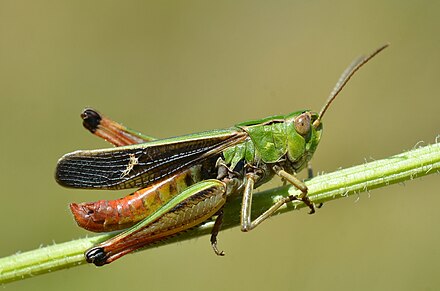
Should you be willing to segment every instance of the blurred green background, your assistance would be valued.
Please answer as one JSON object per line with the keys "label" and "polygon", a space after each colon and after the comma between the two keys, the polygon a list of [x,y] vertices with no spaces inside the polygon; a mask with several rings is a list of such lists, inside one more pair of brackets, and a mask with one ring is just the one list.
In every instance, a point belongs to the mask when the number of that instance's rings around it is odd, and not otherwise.
{"label": "blurred green background", "polygon": [[[358,73],[324,117],[325,133],[314,159],[315,172],[326,172],[399,153],[422,141],[432,144],[439,133],[440,19],[440,1],[431,1],[0,1],[0,127],[2,135],[0,172],[2,185],[0,257],[54,243],[92,235],[74,225],[67,203],[119,197],[128,192],[89,191],[65,189],[57,185],[53,177],[55,165],[60,156],[73,150],[107,147],[106,143],[92,136],[82,128],[79,115],[83,107],[91,106],[133,128],[158,137],[167,137],[229,126],[242,121],[308,108],[319,110],[340,74],[354,58],[390,41],[391,46]],[[231,290],[248,289],[301,290],[435,290],[440,284],[439,174],[393,186],[327,204],[316,215],[310,216],[304,211],[274,217],[252,232],[244,234],[237,228],[220,232],[219,245],[228,255],[219,259],[213,254],[207,237],[154,249],[126,257],[106,267],[83,266],[14,283],[7,287],[16,290],[44,290],[115,289]],[[281,182],[277,180],[267,187],[279,186]]]}

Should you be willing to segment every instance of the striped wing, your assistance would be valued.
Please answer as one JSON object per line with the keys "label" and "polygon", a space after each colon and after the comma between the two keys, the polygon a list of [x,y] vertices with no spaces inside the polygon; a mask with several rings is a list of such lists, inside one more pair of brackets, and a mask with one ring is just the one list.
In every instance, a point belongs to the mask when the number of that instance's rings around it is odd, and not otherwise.
{"label": "striped wing", "polygon": [[146,143],[108,149],[94,150],[80,150],[65,155],[58,162],[55,175],[58,183],[63,186],[77,188],[122,189],[140,187],[144,187],[161,180],[177,172],[190,167],[203,160],[218,154],[225,149],[241,142],[248,137],[246,133],[236,128],[219,130],[150,142]]}

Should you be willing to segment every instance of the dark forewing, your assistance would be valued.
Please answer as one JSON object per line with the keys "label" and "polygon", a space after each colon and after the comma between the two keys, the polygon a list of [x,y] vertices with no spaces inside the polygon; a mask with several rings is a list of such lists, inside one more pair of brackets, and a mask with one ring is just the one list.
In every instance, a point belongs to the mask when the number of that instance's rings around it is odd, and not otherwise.
{"label": "dark forewing", "polygon": [[143,187],[160,180],[169,175],[192,166],[198,162],[219,153],[223,150],[244,140],[248,136],[245,132],[238,129],[222,130],[170,139],[160,140],[143,144],[99,150],[77,151],[67,154],[58,161],[56,172],[56,179],[59,184],[67,187],[84,188],[119,189]]}

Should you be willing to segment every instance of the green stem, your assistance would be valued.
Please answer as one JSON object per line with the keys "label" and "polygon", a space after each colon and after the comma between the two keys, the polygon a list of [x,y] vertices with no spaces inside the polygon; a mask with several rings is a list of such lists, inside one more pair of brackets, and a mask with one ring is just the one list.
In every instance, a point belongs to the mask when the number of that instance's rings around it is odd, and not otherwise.
{"label": "green stem", "polygon": [[[328,201],[377,188],[431,174],[440,172],[440,143],[418,148],[407,152],[387,158],[367,163],[316,177],[306,182],[309,189],[309,198],[315,203]],[[89,248],[109,238],[112,234],[104,234],[49,246],[26,252],[13,255],[0,259],[0,283],[10,282],[58,270],[80,265],[85,263],[84,252]],[[266,209],[281,197],[289,195],[297,195],[299,190],[286,186],[260,192],[254,195],[253,204],[253,217],[260,214],[261,209]],[[241,197],[235,197],[225,206],[224,229],[239,225],[239,215],[241,204]],[[213,225],[211,221],[190,231],[161,243],[162,245],[193,238],[209,233]],[[283,207],[278,211],[281,213],[304,207],[303,203],[291,203]]]}

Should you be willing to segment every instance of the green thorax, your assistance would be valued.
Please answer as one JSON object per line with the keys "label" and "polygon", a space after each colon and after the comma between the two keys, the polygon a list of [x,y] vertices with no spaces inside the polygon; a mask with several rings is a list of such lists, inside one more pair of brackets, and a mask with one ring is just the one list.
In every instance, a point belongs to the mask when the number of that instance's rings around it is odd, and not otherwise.
{"label": "green thorax", "polygon": [[[300,171],[311,158],[319,142],[321,136],[322,126],[315,128],[311,125],[318,115],[307,110],[299,111],[283,116],[272,116],[264,119],[240,123],[235,126],[247,132],[249,136],[245,141],[233,147],[226,149],[223,153],[225,161],[233,170],[239,161],[243,160],[252,165],[257,165],[262,162],[267,164],[280,162],[284,160],[289,162],[295,171]],[[310,117],[309,122],[309,130],[305,133],[299,134],[297,123],[300,116]]]}

